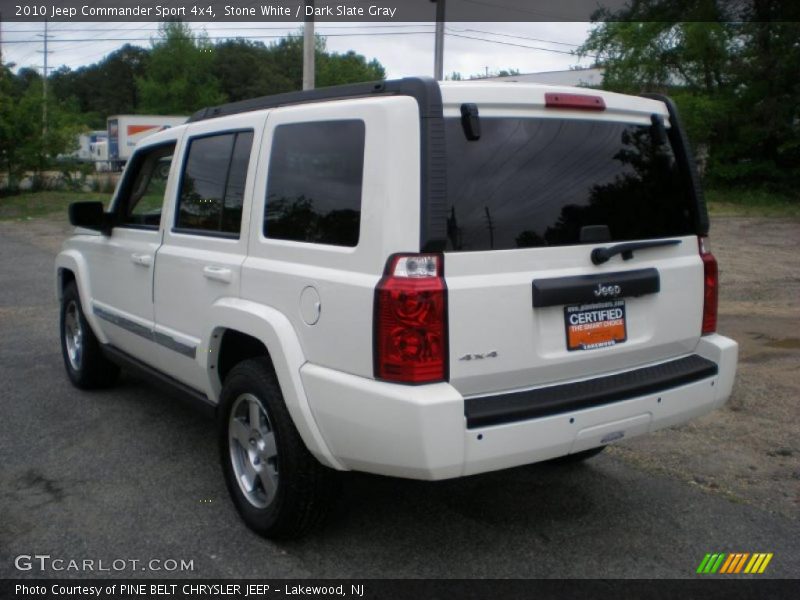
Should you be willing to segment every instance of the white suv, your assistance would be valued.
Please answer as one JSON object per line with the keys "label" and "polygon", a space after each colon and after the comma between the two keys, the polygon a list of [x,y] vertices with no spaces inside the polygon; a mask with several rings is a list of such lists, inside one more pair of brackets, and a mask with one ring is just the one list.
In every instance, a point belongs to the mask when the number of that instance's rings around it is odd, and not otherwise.
{"label": "white suv", "polygon": [[708,218],[684,134],[669,99],[516,83],[445,83],[415,78],[259,98],[200,111],[185,124],[148,137],[133,154],[107,213],[99,202],[71,205],[71,221],[78,228],[55,261],[66,373],[78,388],[111,385],[121,365],[137,368],[218,415],[222,466],[234,504],[250,528],[270,537],[295,537],[319,522],[333,503],[338,471],[350,470],[437,481],[561,457],[583,460],[612,442],[683,422],[722,405],[732,392],[738,344],[716,333],[717,265],[707,246]]}

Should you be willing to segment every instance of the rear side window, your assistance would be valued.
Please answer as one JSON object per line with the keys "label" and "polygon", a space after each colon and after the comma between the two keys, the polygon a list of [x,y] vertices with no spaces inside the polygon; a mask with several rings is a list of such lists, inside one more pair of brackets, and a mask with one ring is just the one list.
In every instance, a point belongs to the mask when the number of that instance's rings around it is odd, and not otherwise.
{"label": "rear side window", "polygon": [[365,126],[362,120],[342,120],[336,121],[287,124],[276,127],[273,138],[267,185],[264,235],[269,238],[352,247],[358,245],[360,221],[365,139]]}
{"label": "rear side window", "polygon": [[190,141],[181,182],[181,188],[175,230],[198,233],[238,235],[240,231],[244,190],[253,138],[253,132],[247,131],[195,138]]}
{"label": "rear side window", "polygon": [[580,244],[583,226],[608,226],[609,242],[686,235],[694,233],[688,183],[677,164],[668,141],[652,127],[621,123],[558,119],[482,118],[480,140],[467,141],[459,119],[446,119],[449,212],[448,227],[449,249],[456,251],[503,249]]}

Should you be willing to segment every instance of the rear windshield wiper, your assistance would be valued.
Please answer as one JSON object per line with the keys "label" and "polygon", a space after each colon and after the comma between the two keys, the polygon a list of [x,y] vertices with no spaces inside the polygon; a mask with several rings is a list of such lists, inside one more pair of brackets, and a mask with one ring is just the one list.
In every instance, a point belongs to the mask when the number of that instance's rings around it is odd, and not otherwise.
{"label": "rear windshield wiper", "polygon": [[637,250],[659,247],[676,245],[682,242],[678,239],[670,240],[658,240],[622,243],[607,247],[596,248],[591,251],[591,259],[594,265],[599,265],[604,263],[617,254],[621,254],[624,260],[628,260],[633,258],[633,252]]}

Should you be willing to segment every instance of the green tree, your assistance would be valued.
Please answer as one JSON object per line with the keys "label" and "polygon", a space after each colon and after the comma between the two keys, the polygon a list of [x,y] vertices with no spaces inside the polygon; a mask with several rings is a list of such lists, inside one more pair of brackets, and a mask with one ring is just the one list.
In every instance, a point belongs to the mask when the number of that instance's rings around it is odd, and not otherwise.
{"label": "green tree", "polygon": [[292,77],[281,69],[277,63],[274,51],[262,43],[241,39],[223,41],[215,46],[213,71],[229,101],[237,101],[265,95],[281,93],[295,89]]}
{"label": "green tree", "polygon": [[[352,51],[343,54],[327,51],[325,38],[317,35],[315,46],[315,82],[317,87],[380,80],[385,78],[385,68],[376,60],[367,61],[365,57]],[[299,36],[290,36],[270,45],[269,50],[273,57],[276,70],[291,83],[293,90],[302,89],[302,67],[303,39]]]}
{"label": "green tree", "polygon": [[137,112],[139,101],[136,79],[145,75],[149,53],[146,49],[126,44],[97,63],[74,70],[64,67],[55,70],[49,77],[50,89],[56,97],[62,100],[74,99],[88,126],[92,128],[105,128],[107,116],[117,114],[128,114]]}
{"label": "green tree", "polygon": [[219,83],[213,72],[213,46],[205,35],[194,35],[189,25],[178,22],[170,22],[161,26],[159,38],[153,41],[145,75],[137,79],[137,87],[140,97],[139,111],[145,113],[168,114],[188,114],[203,107],[223,102],[225,97],[220,90]]}
{"label": "green tree", "polygon": [[[599,11],[595,16],[596,22],[587,40],[578,51],[580,55],[595,54],[605,69],[603,87],[628,94],[649,91],[667,92],[676,99],[693,145],[708,151],[707,176],[714,182],[726,184],[747,183],[796,190],[800,181],[800,98],[800,22],[772,22],[782,4],[776,0],[753,0],[732,4],[710,0],[635,0],[626,8],[614,13]],[[731,5],[740,12],[732,13]]]}
{"label": "green tree", "polygon": [[[50,166],[52,159],[59,155],[74,150],[77,135],[82,128],[75,104],[48,100],[47,127],[43,128],[43,95],[42,78],[24,69],[14,77],[7,66],[2,66],[3,73],[0,79],[0,162],[5,175],[6,187],[13,191],[28,171],[39,175]],[[42,181],[38,176],[33,178],[36,186]]]}
{"label": "green tree", "polygon": [[368,62],[365,57],[353,51],[343,53],[327,52],[324,38],[322,38],[322,47],[317,49],[315,60],[316,64],[316,75],[317,85],[321,87],[335,85],[381,80],[385,79],[385,69],[376,58]]}

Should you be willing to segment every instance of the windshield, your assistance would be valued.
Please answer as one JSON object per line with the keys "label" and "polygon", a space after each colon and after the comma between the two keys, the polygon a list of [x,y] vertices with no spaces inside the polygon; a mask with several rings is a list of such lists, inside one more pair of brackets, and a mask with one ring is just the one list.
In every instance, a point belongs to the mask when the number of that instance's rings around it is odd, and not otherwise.
{"label": "windshield", "polygon": [[[597,241],[597,226],[601,226],[601,241],[620,241],[680,236],[694,234],[688,182],[677,164],[663,129],[659,132],[657,127],[604,121],[540,118],[480,118],[481,138],[474,141],[468,141],[459,118],[445,119],[448,171],[448,251],[465,251],[570,245]],[[582,239],[582,228],[593,226],[594,238],[586,234]]]}

